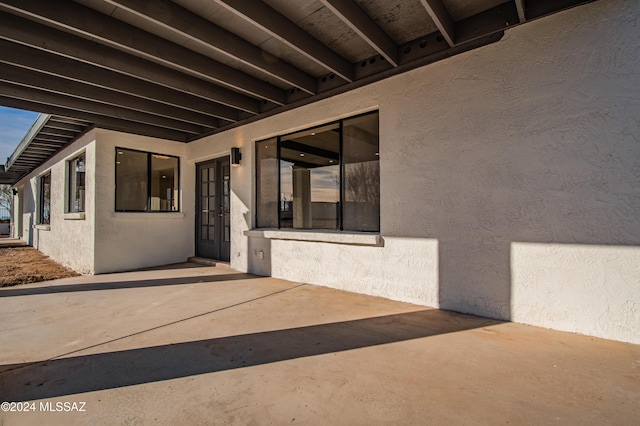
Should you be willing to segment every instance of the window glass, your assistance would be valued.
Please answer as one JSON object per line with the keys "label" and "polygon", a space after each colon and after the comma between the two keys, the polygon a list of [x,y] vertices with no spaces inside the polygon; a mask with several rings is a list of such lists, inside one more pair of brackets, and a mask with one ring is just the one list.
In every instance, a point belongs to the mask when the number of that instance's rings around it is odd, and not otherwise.
{"label": "window glass", "polygon": [[265,228],[278,228],[278,214],[277,210],[278,196],[278,171],[277,148],[277,140],[274,138],[256,143],[256,201],[258,206],[256,219],[258,227]]}
{"label": "window glass", "polygon": [[51,214],[51,174],[49,173],[40,178],[40,224],[50,224]]}
{"label": "window glass", "polygon": [[380,226],[380,198],[379,185],[380,179],[379,156],[379,131],[378,114],[371,114],[346,120],[343,124],[343,132],[344,192],[343,229],[347,230],[368,231],[378,231]]}
{"label": "window glass", "polygon": [[85,212],[85,155],[84,153],[69,161],[69,204],[67,208],[68,212]]}
{"label": "window glass", "polygon": [[121,211],[147,211],[148,178],[147,171],[148,167],[147,160],[148,156],[147,153],[123,149],[116,149],[116,210]]}
{"label": "window glass", "polygon": [[178,211],[178,206],[177,202],[178,196],[178,158],[155,154],[151,154],[151,211]]}
{"label": "window glass", "polygon": [[378,112],[375,112],[256,143],[257,201],[256,227],[273,227],[303,229],[335,229],[359,231],[380,231],[380,199],[379,188],[380,182]]}
{"label": "window glass", "polygon": [[340,189],[340,178],[339,155],[340,140],[339,125],[337,123],[282,137],[280,145],[281,153],[280,169],[281,187],[281,227],[290,227],[300,229],[339,229]]}
{"label": "window glass", "polygon": [[166,212],[179,211],[179,161],[177,157],[117,148],[116,153],[116,211],[143,211]]}

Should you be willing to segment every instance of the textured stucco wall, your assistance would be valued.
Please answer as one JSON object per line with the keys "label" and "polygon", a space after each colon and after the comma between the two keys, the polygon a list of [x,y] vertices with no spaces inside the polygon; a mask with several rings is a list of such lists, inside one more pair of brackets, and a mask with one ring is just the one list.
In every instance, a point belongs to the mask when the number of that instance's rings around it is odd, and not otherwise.
{"label": "textured stucco wall", "polygon": [[[32,231],[29,227],[38,175],[54,163],[54,188],[60,183],[56,168],[79,147],[77,143],[19,184],[23,193],[25,238],[60,260],[64,255],[58,248],[68,246],[72,239],[55,240],[56,231],[68,226],[95,226],[95,261],[92,272],[107,272],[182,261],[194,253],[194,180],[196,163],[228,154],[231,146],[242,148],[242,166],[232,169],[232,221],[231,264],[235,269],[568,331],[640,343],[640,53],[640,3],[612,0],[592,3],[510,30],[500,42],[322,101],[186,145],[99,129],[87,149],[95,158],[95,213],[79,225],[52,220],[51,231]],[[380,113],[381,217],[382,247],[246,237],[242,232],[254,228],[254,141],[377,109]],[[115,146],[181,156],[181,213],[114,214]],[[75,234],[74,245],[92,232],[92,228]]]}
{"label": "textured stucco wall", "polygon": [[[19,190],[20,201],[23,205],[22,225],[23,229],[22,239],[57,261],[81,273],[94,273],[94,230],[95,218],[93,211],[95,196],[95,182],[93,173],[95,162],[95,131],[84,135],[78,140],[64,149],[15,185]],[[84,219],[78,220],[65,213],[66,197],[66,162],[84,151],[86,156],[85,200],[86,210]],[[37,225],[39,202],[39,177],[47,172],[51,172],[51,217],[49,230]]]}
{"label": "textured stucco wall", "polygon": [[[500,42],[357,90],[190,144],[190,158],[215,147],[241,146],[244,165],[234,171],[232,266],[238,269],[499,318],[626,341],[640,342],[640,140],[640,39],[638,2],[614,0],[595,2],[510,30]],[[253,228],[253,143],[258,140],[374,109],[380,109],[381,158],[381,230],[385,247],[367,247],[243,237],[239,231]]]}
{"label": "textured stucco wall", "polygon": [[[169,141],[99,129],[97,133],[97,153],[99,161],[96,167],[97,196],[96,209],[95,273],[102,273],[134,269],[173,263],[183,262],[194,253],[194,217],[194,181],[195,171],[192,164],[184,160],[187,145]],[[115,213],[115,151],[116,147],[127,148],[180,157],[180,212],[160,213]]]}

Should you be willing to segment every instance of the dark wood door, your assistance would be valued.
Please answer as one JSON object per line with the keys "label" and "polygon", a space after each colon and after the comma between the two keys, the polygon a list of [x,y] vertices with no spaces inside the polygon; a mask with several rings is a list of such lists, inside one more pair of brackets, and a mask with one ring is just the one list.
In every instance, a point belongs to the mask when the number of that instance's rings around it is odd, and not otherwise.
{"label": "dark wood door", "polygon": [[228,157],[197,164],[197,186],[196,255],[202,257],[226,261],[230,261],[230,163]]}

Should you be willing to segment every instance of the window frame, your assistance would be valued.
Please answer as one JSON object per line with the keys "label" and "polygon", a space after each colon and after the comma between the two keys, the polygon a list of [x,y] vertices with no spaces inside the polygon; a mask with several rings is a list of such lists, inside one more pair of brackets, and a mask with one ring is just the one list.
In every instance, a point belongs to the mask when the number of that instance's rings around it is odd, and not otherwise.
{"label": "window frame", "polygon": [[[324,123],[310,127],[267,138],[254,141],[254,155],[255,153],[257,144],[276,138],[276,159],[278,163],[277,198],[277,229],[284,232],[293,232],[308,231],[320,233],[329,232],[344,232],[345,184],[344,180],[345,170],[345,164],[343,160],[344,128],[344,122],[353,119],[373,114],[379,114],[379,110],[375,110]],[[338,155],[339,167],[339,178],[340,182],[339,193],[340,194],[339,207],[338,229],[333,229],[311,228],[307,229],[293,228],[282,228],[282,192],[281,181],[282,179],[279,165],[281,160],[281,145],[282,139],[294,134],[337,124],[339,128],[339,151]],[[256,191],[254,190],[254,205],[255,207],[254,218],[255,230],[271,229],[269,228],[258,227],[258,213],[259,205]],[[345,232],[350,232],[376,234],[380,234],[380,223],[378,223],[378,229],[374,231],[358,231],[348,230]],[[257,163],[254,163],[255,167],[255,175],[254,188],[257,189],[259,185],[258,181],[259,177]],[[380,141],[378,127],[378,151]],[[378,206],[378,216],[380,216],[380,206]],[[381,184],[378,180],[378,186]]]}
{"label": "window frame", "polygon": [[[51,207],[52,177],[51,170],[39,175],[39,194],[38,201],[39,199],[38,214],[38,225],[43,225],[50,226],[51,222],[52,206]],[[45,192],[44,188],[46,179],[50,180],[49,181],[49,198],[48,202],[49,208],[47,221],[44,221]]]}
{"label": "window frame", "polygon": [[[147,151],[130,148],[120,147],[116,146],[114,154],[114,213],[147,213],[158,214],[177,213],[181,212],[180,193],[181,182],[180,157],[173,155],[156,152]],[[118,150],[125,151],[129,151],[147,154],[147,159],[146,163],[147,169],[146,175],[147,179],[147,189],[146,210],[139,210],[117,209],[117,198],[118,192],[117,183],[118,177],[117,173],[118,155]],[[152,156],[154,155],[167,157],[177,159],[177,176],[178,188],[177,186],[178,195],[176,198],[176,210],[151,210],[152,196]]]}
{"label": "window frame", "polygon": [[[82,213],[86,212],[86,150],[75,155],[66,162],[67,166],[67,181],[66,185],[67,195],[67,201],[65,211],[67,213]],[[77,184],[77,180],[72,178],[72,174],[75,174],[75,162],[81,157],[83,157],[85,168],[84,186],[85,190],[82,201],[83,209],[75,209],[75,196]],[[76,187],[72,188],[72,182],[76,182]]]}

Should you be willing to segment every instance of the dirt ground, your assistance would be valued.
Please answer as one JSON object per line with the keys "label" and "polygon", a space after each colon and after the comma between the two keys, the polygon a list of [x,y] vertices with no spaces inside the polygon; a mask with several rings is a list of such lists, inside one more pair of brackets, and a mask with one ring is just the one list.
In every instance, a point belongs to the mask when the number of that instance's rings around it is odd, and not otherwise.
{"label": "dirt ground", "polygon": [[23,284],[50,280],[78,276],[80,274],[55,262],[37,250],[31,247],[14,247],[12,248],[0,248],[0,287],[5,287]]}

